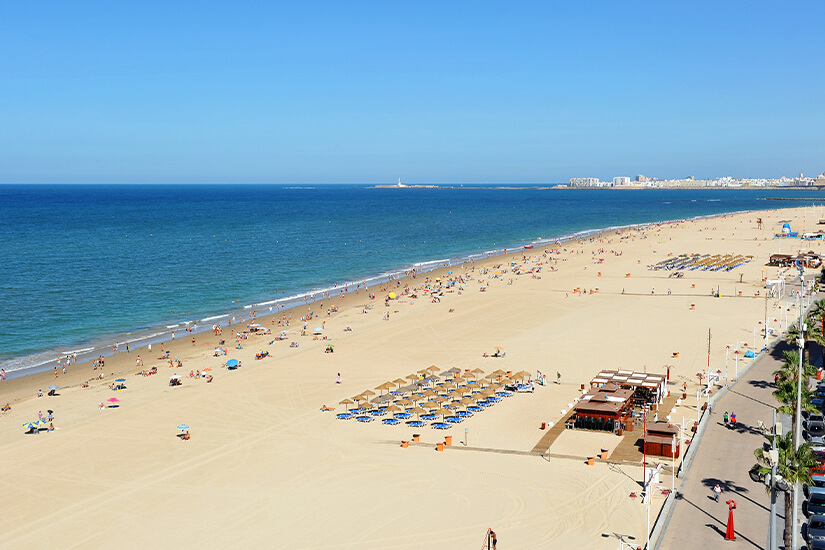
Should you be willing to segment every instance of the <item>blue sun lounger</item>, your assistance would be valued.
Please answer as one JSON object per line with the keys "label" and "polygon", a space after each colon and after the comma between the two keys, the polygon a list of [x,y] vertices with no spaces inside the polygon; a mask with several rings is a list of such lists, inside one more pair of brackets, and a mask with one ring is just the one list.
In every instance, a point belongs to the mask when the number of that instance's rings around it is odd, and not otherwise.
{"label": "blue sun lounger", "polygon": [[345,412],[344,413],[340,413],[336,415],[337,418],[341,420],[348,420],[354,417],[353,413]]}
{"label": "blue sun lounger", "polygon": [[382,424],[391,425],[398,425],[400,422],[400,420],[393,418],[382,419]]}

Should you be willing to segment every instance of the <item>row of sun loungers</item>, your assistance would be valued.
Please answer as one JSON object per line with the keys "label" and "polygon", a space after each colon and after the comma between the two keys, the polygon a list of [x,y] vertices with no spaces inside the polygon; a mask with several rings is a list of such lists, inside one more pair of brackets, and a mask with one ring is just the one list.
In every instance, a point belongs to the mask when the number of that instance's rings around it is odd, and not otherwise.
{"label": "row of sun loungers", "polygon": [[681,254],[681,255],[661,261],[650,267],[654,270],[673,270],[680,271],[684,270],[721,271],[730,271],[748,263],[752,260],[753,256],[734,255],[732,254],[722,255],[718,254],[714,255],[706,254]]}
{"label": "row of sun loungers", "polygon": [[[451,403],[437,403],[439,410],[449,410],[450,414],[433,412],[421,414],[412,412],[418,407],[408,407],[402,408],[395,405],[382,405],[375,407],[361,407],[357,409],[336,414],[337,418],[341,420],[355,420],[362,423],[369,423],[381,418],[381,424],[392,425],[405,425],[416,428],[425,427],[429,422],[432,429],[446,429],[467,419],[504,399],[513,395],[513,391],[499,390],[494,394],[475,400],[475,404],[471,405],[458,401],[459,395],[455,394],[457,400]],[[444,397],[450,397],[454,390],[442,392]],[[481,391],[475,391],[470,394],[470,400],[475,394],[480,397]],[[390,413],[386,410],[390,407],[400,410]]]}

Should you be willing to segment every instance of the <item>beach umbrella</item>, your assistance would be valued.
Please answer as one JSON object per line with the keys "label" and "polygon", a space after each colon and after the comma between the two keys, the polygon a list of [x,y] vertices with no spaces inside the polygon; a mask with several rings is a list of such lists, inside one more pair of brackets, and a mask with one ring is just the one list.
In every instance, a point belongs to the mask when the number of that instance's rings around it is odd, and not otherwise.
{"label": "beach umbrella", "polygon": [[432,365],[426,369],[427,371],[432,372],[437,372],[441,370],[440,368],[435,365]]}
{"label": "beach umbrella", "polygon": [[189,426],[185,424],[182,424],[176,427],[178,428],[176,429],[184,431],[189,429]]}
{"label": "beach umbrella", "polygon": [[38,428],[39,421],[35,422],[28,422],[23,425],[27,430],[30,430]]}
{"label": "beach umbrella", "polygon": [[357,396],[353,396],[351,399],[356,402],[360,401],[364,401],[367,399],[361,395],[355,395]]}
{"label": "beach umbrella", "polygon": [[425,376],[429,374],[429,371],[426,369],[422,369],[417,371],[418,374],[425,375]]}
{"label": "beach umbrella", "polygon": [[211,372],[212,370],[212,368],[206,368],[202,369],[202,372]]}
{"label": "beach umbrella", "polygon": [[455,389],[456,388],[455,384],[449,382],[442,385],[441,388],[445,390]]}
{"label": "beach umbrella", "polygon": [[501,376],[506,374],[506,372],[500,369],[495,370],[492,374]]}
{"label": "beach umbrella", "polygon": [[475,400],[472,399],[468,397],[465,397],[460,401],[465,407],[475,405]]}
{"label": "beach umbrella", "polygon": [[438,395],[437,394],[434,390],[430,389],[424,390],[423,395],[430,397]]}
{"label": "beach umbrella", "polygon": [[403,410],[399,407],[395,405],[390,405],[384,410],[389,413],[400,412]]}
{"label": "beach umbrella", "polygon": [[452,378],[452,382],[456,384],[460,384],[466,382],[466,379],[462,377],[457,377],[453,379]]}
{"label": "beach umbrella", "polygon": [[370,390],[366,390],[360,393],[362,394],[359,395],[365,396],[365,397],[374,395],[376,394],[372,391]]}
{"label": "beach umbrella", "polygon": [[229,367],[234,367],[238,366],[239,363],[237,359],[231,359],[226,362],[226,366]]}
{"label": "beach umbrella", "polygon": [[471,391],[469,387],[464,386],[462,387],[456,388],[455,392],[462,395],[467,393]]}
{"label": "beach umbrella", "polygon": [[413,413],[419,416],[422,414],[426,414],[426,410],[420,407],[415,407],[410,411]]}
{"label": "beach umbrella", "polygon": [[435,409],[440,408],[440,404],[434,401],[428,401],[424,403],[421,406],[427,409]]}
{"label": "beach umbrella", "polygon": [[119,399],[113,397],[106,400],[111,403],[115,403],[119,402]]}
{"label": "beach umbrella", "polygon": [[180,379],[181,377],[180,375],[176,374],[171,376],[170,375],[170,379],[174,380],[176,379]]}
{"label": "beach umbrella", "polygon": [[394,380],[393,383],[398,385],[399,386],[406,383],[406,380],[399,378],[398,378]]}
{"label": "beach umbrella", "polygon": [[396,294],[394,292],[390,292],[388,295],[389,300],[390,299],[394,299],[396,298]]}
{"label": "beach umbrella", "polygon": [[499,347],[501,346],[498,346],[494,347],[494,350],[498,350],[501,351],[505,348]]}
{"label": "beach umbrella", "polygon": [[289,333],[289,330],[282,330],[281,329],[280,334],[285,334]]}
{"label": "beach umbrella", "polygon": [[471,382],[465,387],[472,389],[474,389],[482,387],[479,383],[475,382]]}
{"label": "beach umbrella", "polygon": [[124,378],[118,378],[120,379],[116,379],[115,382],[122,383],[122,382],[126,382],[126,379]]}
{"label": "beach umbrella", "polygon": [[476,368],[472,370],[471,373],[475,375],[483,374],[484,372],[483,370],[479,368]]}
{"label": "beach umbrella", "polygon": [[46,388],[54,391],[59,390],[59,387],[55,385],[50,385]]}
{"label": "beach umbrella", "polygon": [[353,401],[349,399],[345,399],[341,401],[340,400],[339,404],[343,404],[345,405],[347,410],[348,410],[348,405],[353,404]]}
{"label": "beach umbrella", "polygon": [[420,377],[419,376],[418,374],[409,374],[411,375],[407,375],[405,378],[409,380],[416,380]]}
{"label": "beach umbrella", "polygon": [[438,395],[431,398],[433,399],[430,400],[440,403],[442,403],[449,400],[449,398],[442,396]]}
{"label": "beach umbrella", "polygon": [[391,382],[386,382],[376,387],[375,389],[383,390],[387,390],[393,387],[394,384]]}
{"label": "beach umbrella", "polygon": [[396,403],[401,406],[405,406],[405,407],[413,404],[413,402],[407,399],[400,399],[402,400],[398,400]]}
{"label": "beach umbrella", "polygon": [[439,414],[443,417],[447,415],[452,414],[453,410],[452,412],[450,409],[443,408],[441,408],[437,410],[436,409],[435,414]]}

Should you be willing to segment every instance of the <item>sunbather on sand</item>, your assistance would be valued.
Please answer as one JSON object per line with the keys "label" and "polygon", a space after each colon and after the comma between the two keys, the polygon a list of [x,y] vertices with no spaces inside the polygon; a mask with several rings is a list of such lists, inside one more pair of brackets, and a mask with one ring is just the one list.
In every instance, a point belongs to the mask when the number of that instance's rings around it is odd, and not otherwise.
{"label": "sunbather on sand", "polygon": [[320,411],[324,412],[329,411],[333,411],[336,409],[334,408],[328,407],[325,405],[323,405],[320,409]]}

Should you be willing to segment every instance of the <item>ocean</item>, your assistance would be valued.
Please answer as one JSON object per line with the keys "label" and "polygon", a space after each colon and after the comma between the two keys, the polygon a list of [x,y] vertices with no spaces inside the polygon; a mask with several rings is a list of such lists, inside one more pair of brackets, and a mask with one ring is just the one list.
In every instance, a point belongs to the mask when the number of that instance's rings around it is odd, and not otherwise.
{"label": "ocean", "polygon": [[812,197],[814,191],[741,190],[554,190],[532,187],[501,189],[470,185],[447,189],[378,189],[365,185],[1,185],[0,190],[0,262],[4,273],[0,280],[0,365],[10,376],[54,367],[58,356],[77,351],[80,358],[111,352],[113,342],[164,340],[187,324],[208,327],[221,315],[301,303],[306,293],[363,280],[377,281],[415,266],[421,268],[530,244],[550,241],[604,228],[754,209],[799,206],[805,202],[765,202],[764,197]]}

